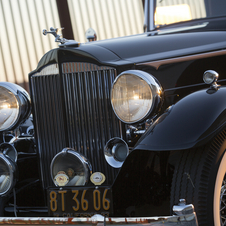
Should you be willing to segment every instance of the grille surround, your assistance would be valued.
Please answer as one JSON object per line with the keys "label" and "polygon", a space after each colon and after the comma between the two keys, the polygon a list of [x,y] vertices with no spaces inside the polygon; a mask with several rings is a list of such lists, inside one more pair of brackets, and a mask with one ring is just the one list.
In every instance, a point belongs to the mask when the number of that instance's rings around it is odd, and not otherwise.
{"label": "grille surround", "polygon": [[50,163],[54,156],[65,148],[72,148],[86,157],[90,162],[92,166],[93,172],[102,172],[106,177],[106,184],[112,184],[119,170],[109,166],[104,157],[104,147],[108,140],[114,137],[121,137],[121,123],[115,115],[111,106],[110,97],[111,87],[116,76],[116,71],[113,67],[100,66],[88,63],[71,62],[69,63],[63,63],[59,68],[57,64],[53,64],[46,67],[39,72],[31,75],[31,96],[34,112],[34,120],[40,164],[41,176],[44,188],[54,185],[51,179],[50,170]]}

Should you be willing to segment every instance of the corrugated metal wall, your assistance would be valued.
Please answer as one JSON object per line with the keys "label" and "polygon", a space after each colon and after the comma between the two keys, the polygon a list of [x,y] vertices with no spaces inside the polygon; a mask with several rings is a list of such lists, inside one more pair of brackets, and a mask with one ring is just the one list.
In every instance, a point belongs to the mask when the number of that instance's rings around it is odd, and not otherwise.
{"label": "corrugated metal wall", "polygon": [[1,32],[0,41],[0,81],[4,81],[15,82],[22,85],[27,88],[28,73],[36,67],[38,61],[43,54],[50,49],[57,46],[49,37],[47,38],[43,36],[41,32],[43,28],[53,26],[58,26],[59,22],[56,5],[54,0],[41,0],[37,1],[31,0],[0,0],[0,28]]}
{"label": "corrugated metal wall", "polygon": [[100,40],[108,38],[116,37],[134,34],[141,33],[143,32],[143,18],[144,20],[142,1],[140,0],[76,0],[68,0],[70,12],[72,20],[72,25],[74,29],[74,35],[75,39],[80,41],[85,42],[85,38],[84,35],[86,30],[91,26],[97,33],[98,39]]}
{"label": "corrugated metal wall", "polygon": [[[49,30],[50,27],[61,27],[55,0],[0,0],[0,76],[0,81],[5,81],[14,82],[21,85],[27,89],[28,73],[36,68],[37,63],[43,54],[53,48],[57,47],[53,36],[43,36],[41,31],[45,28]],[[142,0],[68,0],[69,7],[73,29],[75,40],[85,43],[85,31],[90,27],[97,31],[98,40],[103,39],[121,36],[139,33],[143,32],[143,15]]]}

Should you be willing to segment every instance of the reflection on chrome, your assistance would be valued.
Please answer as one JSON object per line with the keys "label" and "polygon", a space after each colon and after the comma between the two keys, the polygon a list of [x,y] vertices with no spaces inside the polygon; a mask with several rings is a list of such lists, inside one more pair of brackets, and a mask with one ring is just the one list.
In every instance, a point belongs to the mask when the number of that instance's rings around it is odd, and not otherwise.
{"label": "reflection on chrome", "polygon": [[123,140],[120,138],[116,138],[118,137],[114,138],[113,138],[108,141],[104,148],[104,152],[105,158],[109,165],[110,165],[115,168],[120,168],[125,160],[129,153],[129,149],[127,143]]}
{"label": "reflection on chrome", "polygon": [[59,153],[54,157],[51,163],[51,176],[53,181],[56,186],[81,186],[86,184],[92,172],[92,168],[88,160],[83,156],[81,154],[70,148],[65,148]]}
{"label": "reflection on chrome", "polygon": [[1,116],[0,121],[0,131],[5,131],[10,129],[14,129],[15,127],[21,123],[26,119],[27,119],[30,114],[31,111],[30,106],[30,97],[28,93],[21,87],[15,84],[7,82],[0,82],[0,112]]}
{"label": "reflection on chrome", "polygon": [[118,118],[122,121],[126,123],[135,123],[140,121],[144,119],[148,116],[158,108],[161,101],[162,89],[152,75],[142,71],[136,70],[129,70],[122,73],[116,78],[112,87],[111,96],[111,101],[113,109]]}
{"label": "reflection on chrome", "polygon": [[13,162],[10,158],[6,156],[2,153],[0,151],[0,195],[5,195],[5,194],[10,192],[14,186],[16,181],[16,175],[15,177],[16,171],[16,166],[15,162]]}

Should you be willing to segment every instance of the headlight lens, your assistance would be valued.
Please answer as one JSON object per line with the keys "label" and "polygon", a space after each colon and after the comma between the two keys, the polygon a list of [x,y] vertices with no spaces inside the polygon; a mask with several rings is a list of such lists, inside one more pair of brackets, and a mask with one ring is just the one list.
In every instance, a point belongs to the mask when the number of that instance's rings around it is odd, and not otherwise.
{"label": "headlight lens", "polygon": [[0,116],[1,114],[0,121],[0,131],[3,131],[15,128],[17,126],[22,122],[29,116],[30,112],[30,98],[27,92],[21,87],[15,84],[6,82],[0,82]]}
{"label": "headlight lens", "polygon": [[1,153],[0,154],[0,195],[4,195],[11,191],[11,190],[15,184],[16,180],[15,173],[15,163],[10,160],[5,156]]}
{"label": "headlight lens", "polygon": [[51,173],[52,179],[55,185],[58,186],[81,186],[86,184],[92,172],[91,166],[87,159],[79,153],[73,150],[74,149],[65,148],[62,152],[58,153],[53,159],[51,163]]}
{"label": "headlight lens", "polygon": [[153,111],[160,101],[161,97],[161,87],[157,83],[153,77],[149,74],[145,72],[137,70],[130,70],[122,73],[115,79],[112,89],[111,96],[111,100],[113,108],[118,118],[122,121],[126,123],[134,123],[142,120],[146,117]]}
{"label": "headlight lens", "polygon": [[1,115],[0,120],[1,130],[4,130],[8,128],[13,124],[14,124],[17,119],[17,117],[19,113],[19,104],[14,94],[5,88],[4,87],[0,87],[0,111]]}

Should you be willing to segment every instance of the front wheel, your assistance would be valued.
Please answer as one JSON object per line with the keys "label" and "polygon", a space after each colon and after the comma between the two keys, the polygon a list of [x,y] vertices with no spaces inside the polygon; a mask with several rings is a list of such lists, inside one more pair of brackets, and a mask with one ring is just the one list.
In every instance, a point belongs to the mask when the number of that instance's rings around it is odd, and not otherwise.
{"label": "front wheel", "polygon": [[176,164],[171,187],[171,206],[178,204],[178,199],[186,199],[187,203],[192,203],[194,205],[198,220],[199,225],[205,225],[215,226],[226,225],[226,154],[226,131],[223,131],[212,140],[209,144],[204,147],[197,148],[179,152],[179,158]]}

